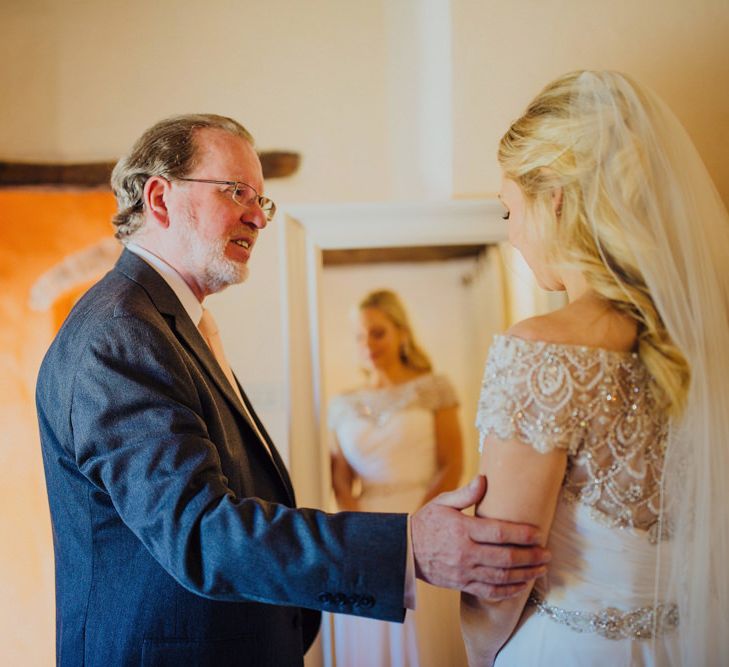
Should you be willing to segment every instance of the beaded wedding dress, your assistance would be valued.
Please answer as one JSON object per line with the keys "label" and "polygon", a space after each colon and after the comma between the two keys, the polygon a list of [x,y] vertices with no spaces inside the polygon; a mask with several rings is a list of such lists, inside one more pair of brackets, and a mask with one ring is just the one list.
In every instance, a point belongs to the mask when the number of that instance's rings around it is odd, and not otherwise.
{"label": "beaded wedding dress", "polygon": [[[434,411],[458,405],[451,383],[443,376],[428,373],[396,386],[382,389],[363,389],[335,397],[330,403],[328,421],[344,456],[361,481],[362,488],[359,503],[361,511],[392,512],[413,512],[419,507],[437,470]],[[459,625],[459,598],[457,592],[437,589],[418,580],[416,612],[408,611],[403,624],[339,615],[332,616],[336,667],[456,667],[467,665]]]}
{"label": "beaded wedding dress", "polygon": [[489,352],[476,423],[483,438],[492,433],[503,439],[517,439],[544,453],[558,447],[567,450],[568,463],[549,539],[553,558],[546,577],[537,582],[517,627],[497,657],[496,666],[619,666],[666,665],[677,659],[677,606],[664,592],[670,566],[668,548],[659,548],[669,538],[661,520],[664,503],[660,484],[669,422],[652,397],[649,374],[636,354],[525,340],[510,336],[497,336]]}

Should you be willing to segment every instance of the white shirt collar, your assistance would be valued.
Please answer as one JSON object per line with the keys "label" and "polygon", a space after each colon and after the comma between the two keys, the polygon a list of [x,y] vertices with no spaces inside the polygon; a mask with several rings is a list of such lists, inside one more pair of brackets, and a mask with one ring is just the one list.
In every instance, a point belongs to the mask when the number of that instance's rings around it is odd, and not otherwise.
{"label": "white shirt collar", "polygon": [[202,317],[203,307],[181,275],[167,262],[147,249],[134,242],[129,242],[125,245],[128,250],[142,259],[155,269],[175,293],[193,323],[198,326]]}

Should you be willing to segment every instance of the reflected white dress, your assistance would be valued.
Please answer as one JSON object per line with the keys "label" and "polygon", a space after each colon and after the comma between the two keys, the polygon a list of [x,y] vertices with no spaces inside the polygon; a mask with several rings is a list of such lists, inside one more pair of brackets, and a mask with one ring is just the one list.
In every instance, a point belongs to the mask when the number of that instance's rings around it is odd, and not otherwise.
{"label": "reflected white dress", "polygon": [[[418,508],[437,470],[434,412],[458,405],[452,385],[444,376],[427,373],[395,387],[380,389],[363,389],[335,397],[329,405],[329,426],[336,436],[341,451],[361,481],[360,507],[362,511],[395,512],[413,512]],[[335,667],[456,667],[467,664],[459,627],[459,598],[457,592],[438,589],[417,581],[417,611],[408,611],[404,624],[392,623],[341,615],[333,615]]]}
{"label": "reflected white dress", "polygon": [[496,658],[496,666],[600,666],[611,667],[672,664],[678,658],[676,605],[666,599],[661,584],[669,567],[669,548],[662,548],[661,512],[662,504],[660,485],[668,421],[656,404],[650,389],[650,376],[637,355],[593,348],[528,341],[510,336],[496,336],[489,353],[476,422],[482,438],[492,433],[503,439],[519,439],[543,453],[558,447],[568,451],[568,464],[549,538],[553,558],[546,577],[538,582],[515,631]]}

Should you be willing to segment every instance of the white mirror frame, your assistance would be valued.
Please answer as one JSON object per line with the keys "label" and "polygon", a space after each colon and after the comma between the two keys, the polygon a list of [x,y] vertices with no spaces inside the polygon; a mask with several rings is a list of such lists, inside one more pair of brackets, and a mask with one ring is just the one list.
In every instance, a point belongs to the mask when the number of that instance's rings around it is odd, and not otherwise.
{"label": "white mirror frame", "polygon": [[323,388],[320,341],[320,283],[323,250],[422,246],[481,245],[499,243],[506,239],[506,225],[502,219],[503,209],[496,199],[414,203],[368,203],[364,204],[290,205],[282,211],[284,222],[281,238],[284,275],[282,281],[284,310],[283,315],[284,339],[287,343],[286,375],[289,423],[288,434],[289,467],[299,503],[304,506],[327,508],[330,486],[328,451],[323,445],[327,436],[322,400]]}

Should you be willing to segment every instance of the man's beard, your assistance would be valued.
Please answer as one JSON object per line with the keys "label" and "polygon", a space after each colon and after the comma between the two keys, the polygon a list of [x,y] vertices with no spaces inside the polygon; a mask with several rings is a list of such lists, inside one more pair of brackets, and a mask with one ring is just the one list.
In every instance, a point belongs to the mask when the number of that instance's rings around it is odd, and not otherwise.
{"label": "man's beard", "polygon": [[225,256],[225,252],[229,239],[218,239],[213,241],[203,238],[199,231],[198,223],[192,212],[188,211],[184,217],[180,232],[188,248],[188,266],[192,269],[198,283],[208,294],[216,293],[231,285],[240,283],[246,280],[249,274],[249,267],[241,262],[237,262]]}

